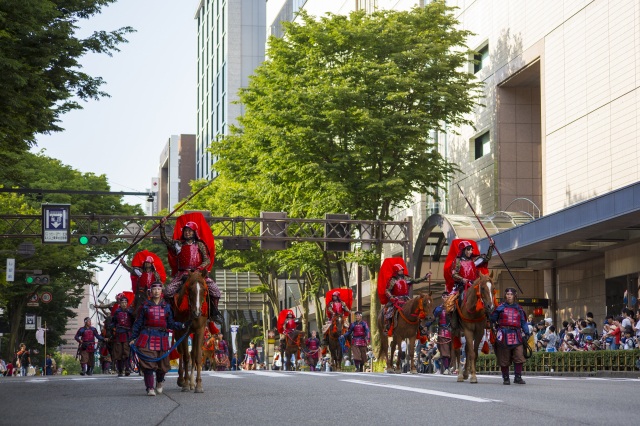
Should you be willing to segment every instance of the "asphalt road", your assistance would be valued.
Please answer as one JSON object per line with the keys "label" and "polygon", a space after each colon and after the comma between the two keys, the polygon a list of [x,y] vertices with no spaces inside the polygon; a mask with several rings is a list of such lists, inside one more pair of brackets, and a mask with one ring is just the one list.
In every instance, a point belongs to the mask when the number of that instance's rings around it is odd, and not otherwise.
{"label": "asphalt road", "polygon": [[525,376],[527,384],[504,386],[499,376],[478,376],[479,384],[457,383],[454,376],[368,373],[241,371],[239,372],[203,372],[204,393],[183,392],[177,387],[175,373],[168,374],[164,395],[152,397],[146,395],[142,379],[138,376],[121,378],[98,375],[92,377],[66,376],[0,378],[0,425],[200,425],[232,425],[361,424],[366,425],[449,424],[492,425],[503,421],[511,423],[566,425],[608,425],[625,423],[637,409],[636,397],[640,378],[617,378]]}

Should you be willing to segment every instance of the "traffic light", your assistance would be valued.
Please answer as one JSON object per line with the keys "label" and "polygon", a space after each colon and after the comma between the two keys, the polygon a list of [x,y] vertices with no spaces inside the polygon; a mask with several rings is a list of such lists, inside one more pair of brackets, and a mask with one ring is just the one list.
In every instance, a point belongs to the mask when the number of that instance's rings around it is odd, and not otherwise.
{"label": "traffic light", "polygon": [[108,243],[109,243],[109,238],[105,235],[81,235],[78,240],[81,245],[104,245]]}
{"label": "traffic light", "polygon": [[26,277],[26,284],[44,285],[49,284],[49,275],[44,275],[28,274]]}

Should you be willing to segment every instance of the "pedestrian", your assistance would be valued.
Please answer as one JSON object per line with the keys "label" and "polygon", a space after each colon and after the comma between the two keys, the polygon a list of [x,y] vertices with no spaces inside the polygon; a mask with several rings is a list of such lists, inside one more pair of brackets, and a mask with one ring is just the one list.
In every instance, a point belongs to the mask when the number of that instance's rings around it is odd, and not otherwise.
{"label": "pedestrian", "polygon": [[128,299],[122,292],[116,296],[119,306],[113,314],[111,326],[114,331],[114,338],[112,354],[115,361],[117,373],[118,377],[126,376],[130,376],[130,348],[129,343],[131,336],[132,326],[135,320],[132,308],[128,306]]}
{"label": "pedestrian", "polygon": [[281,353],[279,349],[276,349],[274,354],[273,361],[273,365],[272,369],[275,370],[280,370],[280,369],[282,365],[282,361],[281,357],[282,357]]}
{"label": "pedestrian", "polygon": [[24,377],[28,375],[29,368],[31,363],[30,357],[30,353],[25,344],[21,343],[19,347],[19,350],[17,354],[18,361],[20,365],[20,375]]}
{"label": "pedestrian", "polygon": [[355,314],[355,321],[351,323],[345,337],[351,339],[351,349],[356,371],[363,372],[364,370],[364,365],[367,359],[367,350],[370,340],[370,330],[367,322],[362,319],[362,312],[358,310]]}
{"label": "pedestrian", "polygon": [[305,344],[306,350],[305,352],[306,356],[306,362],[309,367],[310,371],[315,371],[317,363],[319,357],[320,347],[320,341],[317,336],[317,331],[313,330],[311,333],[311,337],[305,340]]}
{"label": "pedestrian", "polygon": [[234,351],[233,356],[231,362],[231,370],[233,371],[237,371],[238,369],[238,358],[237,353],[238,352]]}
{"label": "pedestrian", "polygon": [[258,353],[254,342],[250,342],[250,347],[246,349],[244,362],[247,370],[256,370],[256,365],[258,361]]}
{"label": "pedestrian", "polygon": [[106,340],[98,332],[96,328],[92,326],[90,317],[86,317],[84,320],[84,327],[79,328],[74,338],[79,344],[78,353],[80,357],[81,371],[82,376],[86,375],[91,376],[93,373],[95,361],[95,340],[104,341]]}
{"label": "pedestrian", "polygon": [[223,333],[219,333],[217,336],[217,341],[215,345],[216,369],[218,371],[225,371],[229,368],[230,362],[228,356],[228,346],[224,338]]}
{"label": "pedestrian", "polygon": [[5,376],[7,372],[7,367],[5,362],[1,357],[0,360],[0,376]]}
{"label": "pedestrian", "polygon": [[529,337],[526,322],[526,317],[524,311],[516,301],[517,292],[514,288],[510,287],[505,290],[504,296],[506,300],[497,307],[490,316],[490,321],[493,326],[497,326],[495,351],[498,362],[501,368],[504,385],[510,385],[509,372],[510,363],[514,362],[514,383],[519,384],[526,384],[522,377],[523,362],[525,362],[523,344],[523,332],[527,340]]}
{"label": "pedestrian", "polygon": [[46,370],[45,369],[46,375],[53,375],[54,367],[53,368],[54,362],[54,361],[51,356],[51,354],[46,354],[46,358],[45,362]]}
{"label": "pedestrian", "polygon": [[[163,385],[165,374],[170,370],[170,361],[167,352],[170,348],[167,329],[180,330],[185,329],[186,325],[174,320],[171,308],[162,298],[163,283],[157,281],[151,284],[151,298],[143,304],[140,312],[134,324],[130,345],[135,345],[138,356],[139,369],[143,372],[147,395],[154,396],[163,392]],[[154,386],[154,371],[155,373],[155,389]]]}

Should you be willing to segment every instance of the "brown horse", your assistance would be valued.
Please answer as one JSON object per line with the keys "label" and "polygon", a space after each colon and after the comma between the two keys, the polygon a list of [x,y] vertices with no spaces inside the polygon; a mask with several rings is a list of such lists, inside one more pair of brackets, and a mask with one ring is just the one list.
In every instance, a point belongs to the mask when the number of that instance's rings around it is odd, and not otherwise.
{"label": "brown horse", "polygon": [[[462,382],[470,376],[470,383],[477,383],[476,372],[476,362],[480,346],[485,330],[487,319],[495,307],[495,299],[490,276],[480,273],[480,277],[475,280],[474,284],[465,291],[462,306],[456,300],[456,313],[461,330],[465,337],[466,341],[465,349],[466,357],[466,361],[463,369],[458,366],[458,376],[457,381]],[[454,349],[453,360],[460,360],[460,349]]]}
{"label": "brown horse", "polygon": [[[393,367],[393,355],[397,346],[405,339],[409,339],[406,357],[411,366],[411,373],[417,373],[416,368],[413,361],[416,337],[418,333],[420,323],[423,319],[429,321],[433,321],[433,301],[430,294],[420,294],[405,302],[401,309],[394,314],[394,325],[391,337],[385,336],[381,336],[381,345],[377,355],[378,359],[386,359],[387,363],[387,372],[396,372],[396,368]],[[378,328],[383,331],[385,327],[384,310],[381,309],[378,318]],[[387,353],[390,349],[391,354]]]}
{"label": "brown horse", "polygon": [[295,360],[292,364],[291,359],[293,354],[297,361],[299,353],[303,342],[302,341],[304,333],[300,330],[294,330],[289,333],[283,335],[283,343],[281,347],[284,349],[280,352],[283,354],[283,370],[288,371],[296,371],[296,365]]}
{"label": "brown horse", "polygon": [[[176,340],[186,334],[193,334],[191,354],[189,351],[188,340],[184,339],[177,348],[180,356],[178,386],[182,387],[183,392],[193,390],[197,393],[203,393],[201,374],[202,366],[202,348],[204,341],[204,332],[207,325],[207,313],[203,310],[208,292],[206,281],[200,271],[190,272],[186,281],[179,292],[174,298],[174,309],[176,320],[183,322],[190,321],[189,329],[176,331]],[[185,304],[185,297],[188,302],[188,309],[181,309]],[[197,369],[197,376],[194,380],[194,369]]]}
{"label": "brown horse", "polygon": [[343,353],[342,348],[339,342],[339,338],[344,334],[344,317],[341,315],[333,315],[330,326],[327,332],[332,365],[334,371],[340,371]]}

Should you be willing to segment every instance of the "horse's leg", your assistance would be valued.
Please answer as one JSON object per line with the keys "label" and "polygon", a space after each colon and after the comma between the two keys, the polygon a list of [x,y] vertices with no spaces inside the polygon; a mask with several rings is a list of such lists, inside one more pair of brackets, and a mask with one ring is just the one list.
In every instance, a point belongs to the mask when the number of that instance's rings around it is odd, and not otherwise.
{"label": "horse's leg", "polygon": [[[184,381],[184,371],[185,365],[184,367],[183,352],[184,348],[183,347],[183,342],[181,342],[176,348],[179,354],[178,371],[178,375],[177,384],[179,387],[183,387]],[[177,333],[174,335],[176,340],[178,340],[181,336],[180,337]]]}
{"label": "horse's leg", "polygon": [[180,345],[181,348],[180,353],[181,355],[180,362],[182,370],[181,378],[182,384],[181,382],[182,391],[185,392],[189,390],[189,383],[190,361],[190,355],[188,347],[188,342],[186,337]]}
{"label": "horse's leg", "polygon": [[[202,381],[201,377],[202,365],[202,353],[203,335],[204,333],[202,329],[195,333],[194,334],[194,341],[192,346],[194,352],[194,356],[193,358],[195,362],[196,374],[197,374],[195,382],[195,393],[203,393]],[[193,381],[193,373],[192,375],[192,383]]]}
{"label": "horse's leg", "polygon": [[416,366],[414,361],[415,341],[416,340],[415,336],[409,339],[409,347],[407,352],[407,358],[405,359],[409,360],[410,364],[410,373],[413,374],[417,374],[417,371]]}
{"label": "horse's leg", "polygon": [[484,333],[484,329],[482,325],[477,324],[473,331],[473,337],[472,354],[467,354],[467,364],[470,365],[470,370],[471,378],[470,383],[477,383],[476,372],[476,362],[478,355],[480,344]]}
{"label": "horse's leg", "polygon": [[[388,357],[387,364],[387,372],[390,372],[395,373],[397,368],[393,365],[393,361],[396,347],[396,342],[394,338],[392,337],[387,337],[388,341],[388,345],[390,353]],[[400,361],[398,355],[398,362]]]}

